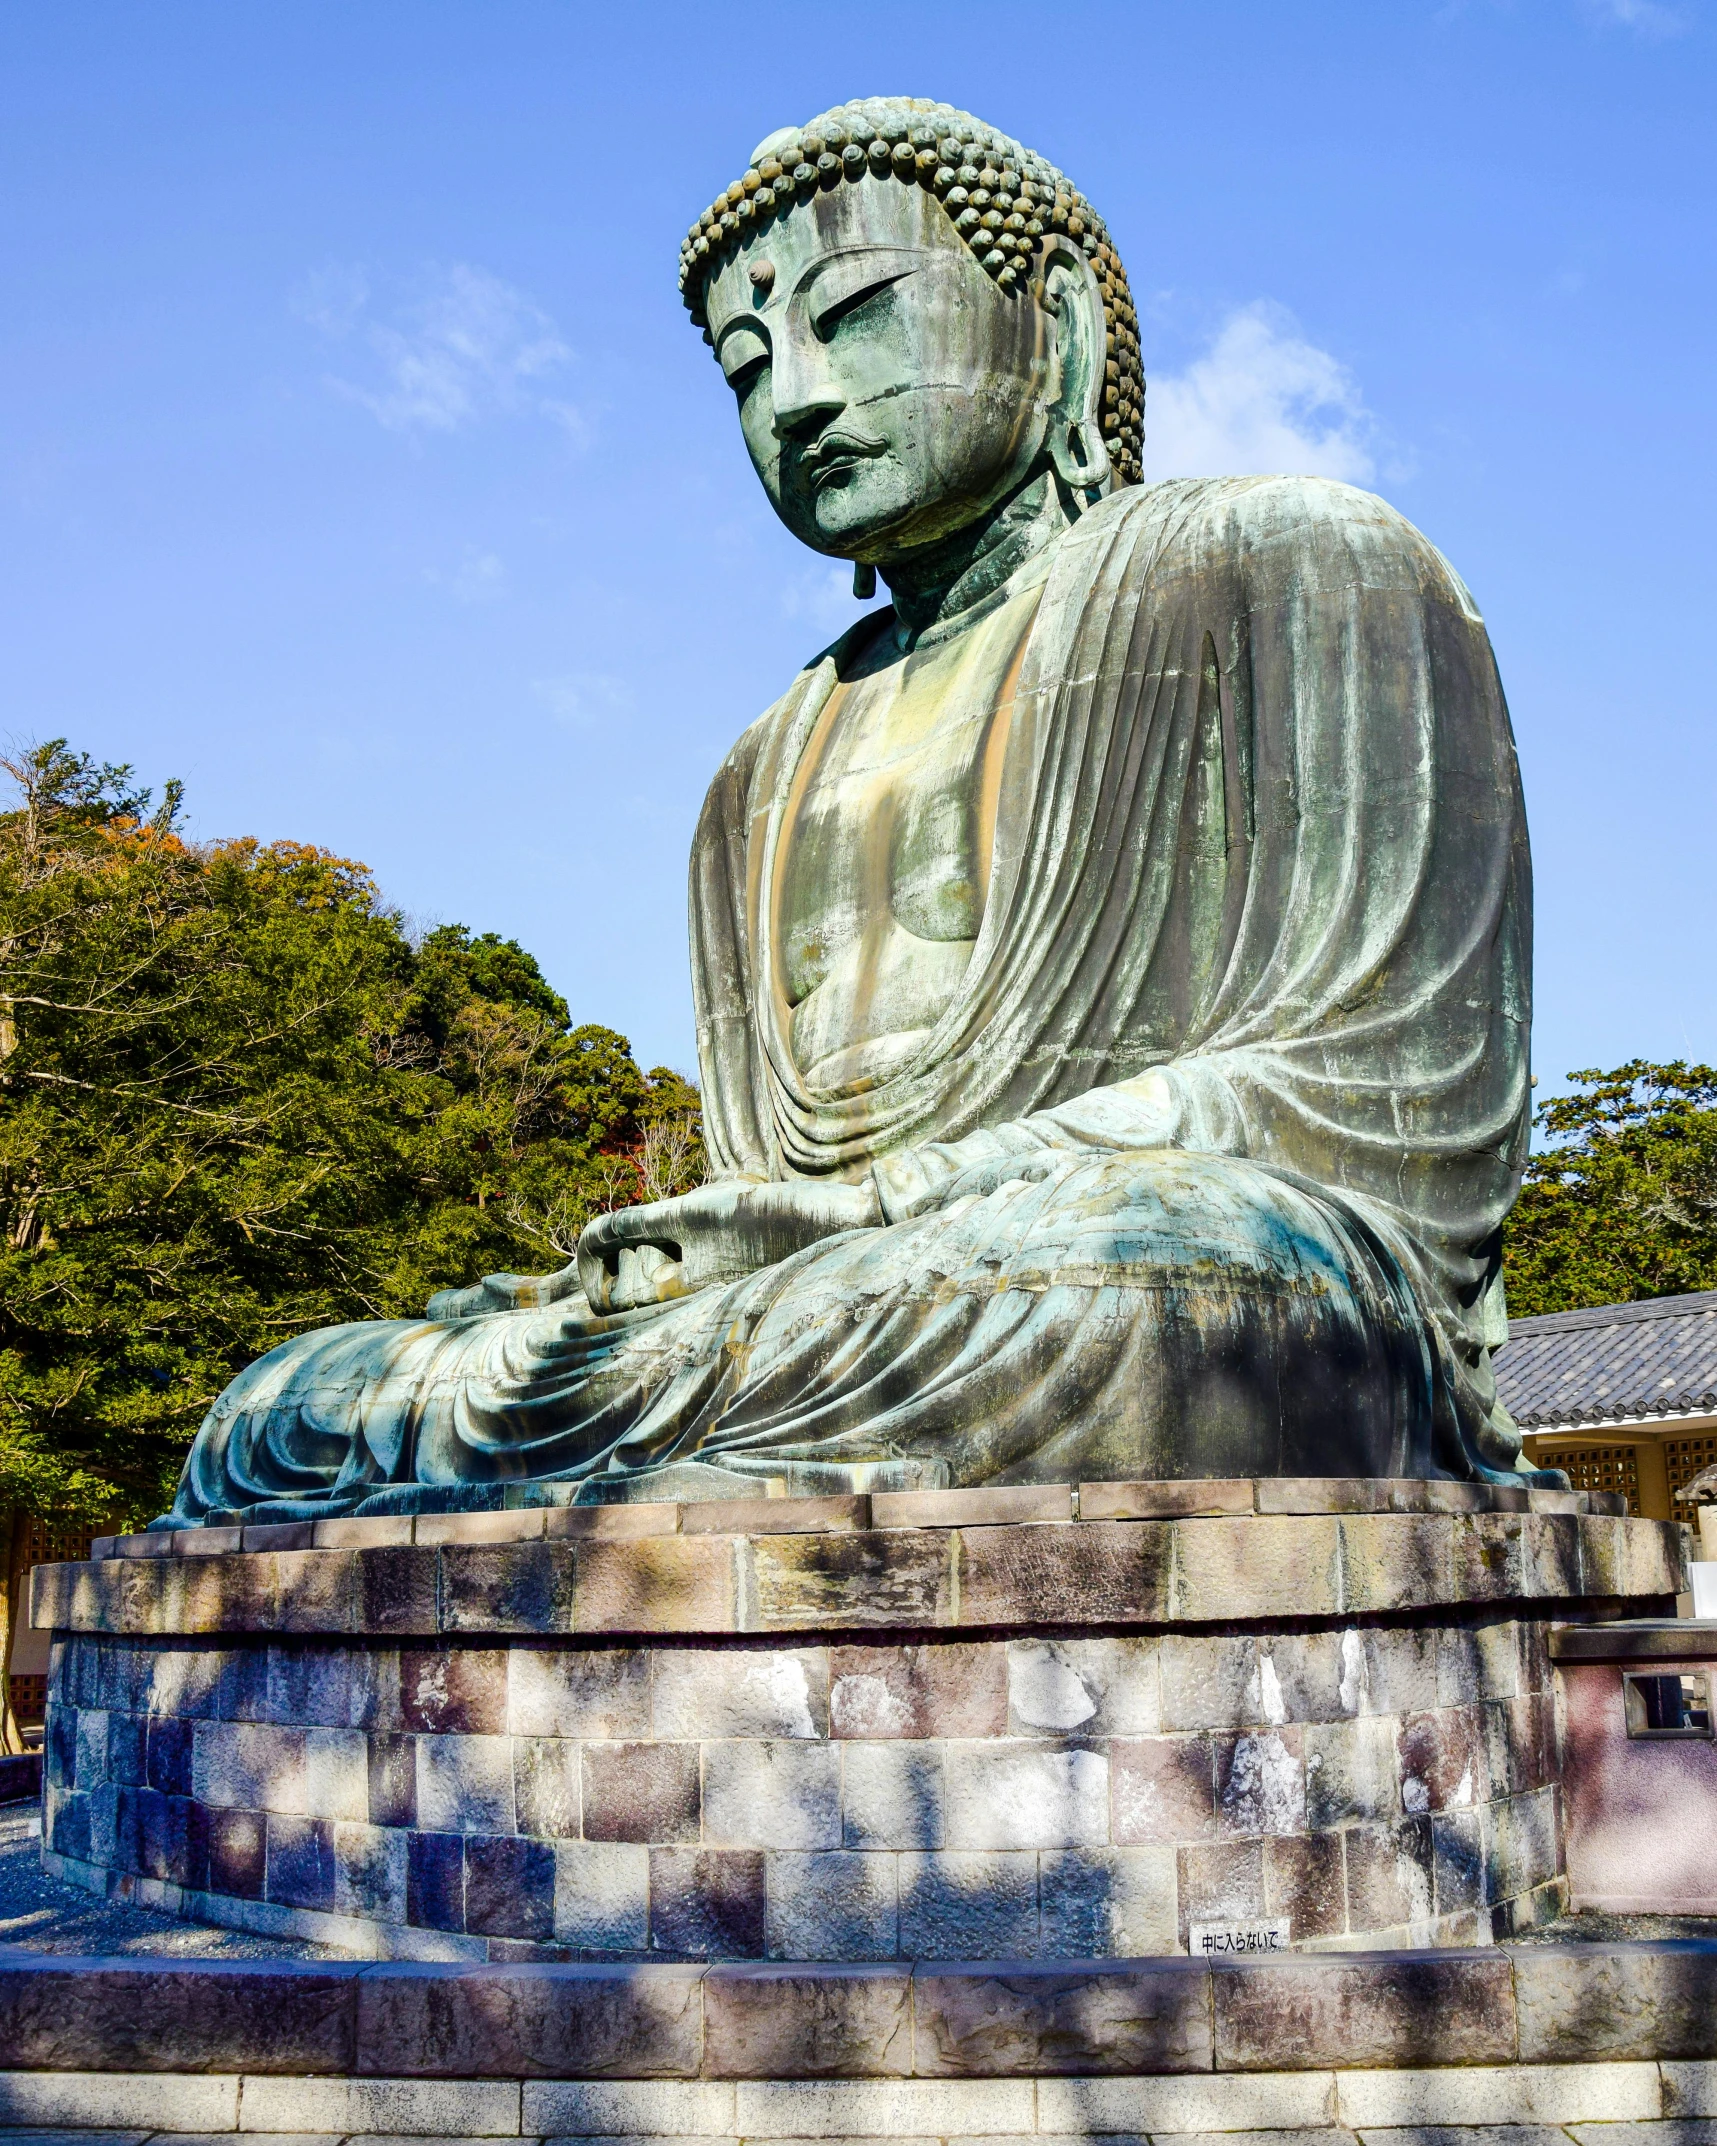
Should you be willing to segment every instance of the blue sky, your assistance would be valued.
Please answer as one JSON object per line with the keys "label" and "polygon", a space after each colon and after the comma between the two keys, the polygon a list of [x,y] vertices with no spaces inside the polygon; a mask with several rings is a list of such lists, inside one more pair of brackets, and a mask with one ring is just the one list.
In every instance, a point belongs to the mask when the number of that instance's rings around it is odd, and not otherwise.
{"label": "blue sky", "polygon": [[644,1060],[692,1064],[683,866],[699,798],[727,745],[855,609],[841,577],[776,526],[746,465],[730,399],[674,291],[680,233],[764,134],[853,94],[919,93],[960,103],[1059,162],[1107,216],[1143,315],[1148,472],[1315,469],[1381,490],[1449,554],[1488,615],[1520,739],[1538,875],[1537,1063],[1547,1091],[1568,1068],[1640,1055],[1717,1058],[1709,825],[1717,762],[1712,662],[1715,0],[1299,0],[747,10],[492,0],[128,6],[0,4],[0,734],[52,736],[187,782],[196,832],[310,839],[366,860],[407,912],[518,936],[575,1008],[628,1032]]}

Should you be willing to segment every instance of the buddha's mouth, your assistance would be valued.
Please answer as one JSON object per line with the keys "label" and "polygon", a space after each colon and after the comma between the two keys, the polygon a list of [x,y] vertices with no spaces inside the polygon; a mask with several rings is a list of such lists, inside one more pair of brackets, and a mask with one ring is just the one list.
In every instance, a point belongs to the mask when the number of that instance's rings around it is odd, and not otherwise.
{"label": "buddha's mouth", "polygon": [[856,433],[827,432],[802,457],[802,466],[816,491],[846,476],[863,461],[876,458],[886,452],[886,443],[881,439]]}

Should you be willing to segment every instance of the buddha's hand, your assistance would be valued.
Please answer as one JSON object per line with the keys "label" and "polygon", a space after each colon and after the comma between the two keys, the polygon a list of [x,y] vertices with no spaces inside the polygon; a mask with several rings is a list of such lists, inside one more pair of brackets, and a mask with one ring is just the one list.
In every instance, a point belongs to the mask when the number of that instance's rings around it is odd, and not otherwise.
{"label": "buddha's hand", "polygon": [[734,1182],[706,1186],[676,1198],[610,1212],[589,1223],[578,1242],[578,1271],[590,1304],[598,1312],[624,1311],[683,1295],[766,1268],[822,1239],[851,1230],[880,1226],[884,1219],[875,1189],[868,1180],[858,1185],[794,1180],[783,1182]]}

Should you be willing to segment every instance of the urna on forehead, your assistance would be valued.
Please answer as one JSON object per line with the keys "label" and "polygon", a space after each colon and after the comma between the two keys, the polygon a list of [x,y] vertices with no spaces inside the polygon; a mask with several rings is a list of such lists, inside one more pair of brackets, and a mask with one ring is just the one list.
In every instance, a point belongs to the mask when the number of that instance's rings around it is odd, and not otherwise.
{"label": "urna on forehead", "polygon": [[1123,267],[1100,216],[1057,168],[1016,141],[952,106],[919,99],[865,99],[839,106],[800,127],[779,130],[759,144],[743,174],[718,195],[690,230],[681,250],[679,289],[694,320],[710,338],[705,299],[712,281],[742,247],[802,205],[849,184],[889,184],[923,189],[1000,290],[1025,297],[1034,264],[1053,235],[1078,245],[1091,261],[1102,294],[1107,342],[1101,424],[1118,480],[1139,482],[1144,388],[1135,313]]}

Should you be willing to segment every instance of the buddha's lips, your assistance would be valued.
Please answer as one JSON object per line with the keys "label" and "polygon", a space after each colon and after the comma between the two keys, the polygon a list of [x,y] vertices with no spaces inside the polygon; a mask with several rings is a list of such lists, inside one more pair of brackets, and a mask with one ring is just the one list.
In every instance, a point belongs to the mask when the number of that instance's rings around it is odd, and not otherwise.
{"label": "buddha's lips", "polygon": [[858,461],[878,457],[887,450],[883,440],[863,435],[831,432],[823,435],[803,456],[801,466],[808,474],[814,487],[819,488],[835,475],[854,466]]}

